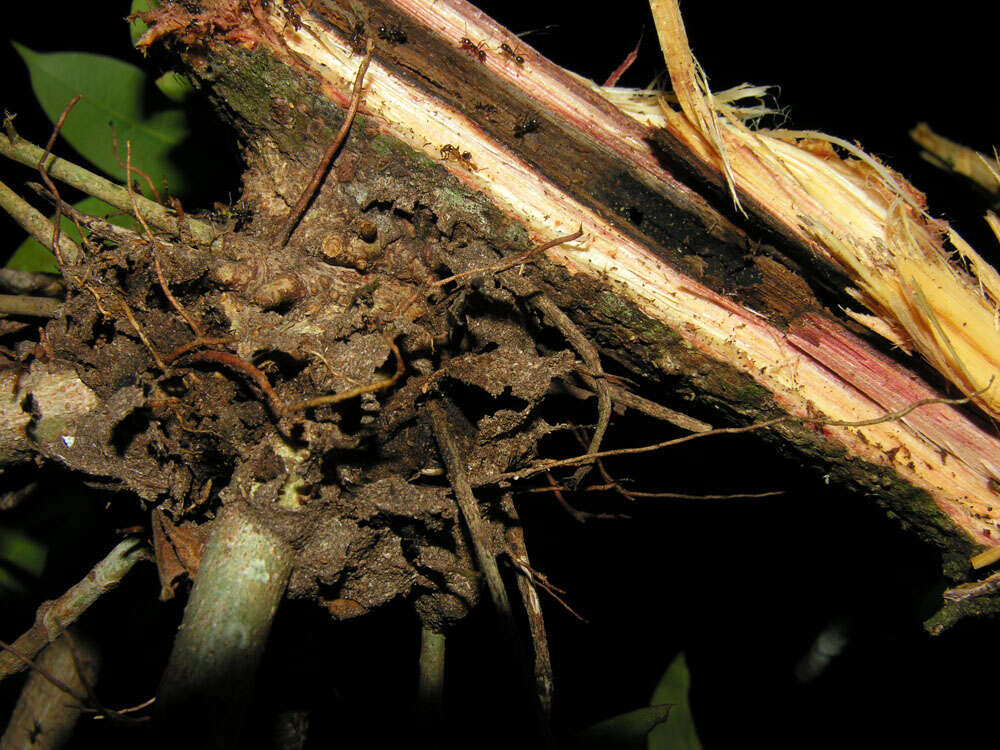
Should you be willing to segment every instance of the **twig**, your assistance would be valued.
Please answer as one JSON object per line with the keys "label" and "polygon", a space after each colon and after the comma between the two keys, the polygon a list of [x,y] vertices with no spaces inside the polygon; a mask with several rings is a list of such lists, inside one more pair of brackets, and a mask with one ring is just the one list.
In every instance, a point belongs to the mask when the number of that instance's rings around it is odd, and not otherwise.
{"label": "twig", "polygon": [[[710,424],[664,406],[658,403],[640,396],[620,386],[609,383],[612,400],[622,406],[630,408],[683,429],[693,432],[704,432],[713,429]],[[585,373],[580,373],[581,378],[592,390],[596,390],[596,379]]]}
{"label": "twig", "polygon": [[247,375],[266,397],[273,413],[279,417],[284,416],[285,408],[283,402],[273,388],[265,375],[258,368],[233,354],[214,350],[186,353],[187,361],[222,365]]}
{"label": "twig", "polygon": [[199,338],[182,345],[165,356],[165,362],[172,362],[190,351],[202,347],[224,345],[234,343],[235,339],[229,338]]}
{"label": "twig", "polygon": [[360,65],[354,83],[350,104],[338,133],[327,149],[316,171],[287,218],[278,237],[278,248],[285,246],[324,178],[334,157],[345,140],[360,104],[363,91],[363,79],[374,53],[374,42],[369,38],[365,56]]}
{"label": "twig", "polygon": [[284,406],[282,411],[286,414],[311,408],[338,403],[363,395],[392,387],[405,372],[405,364],[400,351],[393,340],[387,339],[389,345],[396,361],[396,369],[393,375],[370,384],[361,385],[339,393],[321,396]]}
{"label": "twig", "polygon": [[126,179],[127,187],[132,193],[131,176],[133,172],[143,178],[146,182],[151,192],[156,203],[162,204],[161,198],[150,177],[144,172],[138,168],[131,165],[130,152],[130,142],[127,140],[127,164],[123,164],[118,154],[117,147],[117,133],[113,123],[109,123],[112,136],[112,150],[114,158],[120,167],[126,171]]}
{"label": "twig", "polygon": [[[145,334],[124,297],[117,298],[122,305],[126,317],[141,340],[146,347],[158,368],[162,371],[166,371],[168,368],[148,338]],[[93,286],[87,285],[83,287],[98,299],[98,306],[100,309],[99,296]]]}
{"label": "twig", "polygon": [[567,593],[549,582],[546,576],[534,570],[526,559],[522,559],[513,554],[509,554],[510,563],[521,573],[523,578],[545,591],[569,613],[580,622],[587,623],[586,619],[578,613],[560,596]]}
{"label": "twig", "polygon": [[489,548],[490,535],[482,516],[465,468],[465,462],[453,437],[444,408],[436,401],[431,401],[427,406],[436,440],[463,519],[468,528],[477,562],[484,576],[493,606],[502,620],[511,622],[512,611],[493,552]]}
{"label": "twig", "polygon": [[632,496],[638,498],[657,498],[703,500],[755,499],[769,497],[784,495],[786,491],[782,490],[768,491],[756,493],[701,494],[694,494],[670,492],[650,492],[629,490],[628,493]]}
{"label": "twig", "polygon": [[[527,575],[517,577],[518,587],[527,615],[534,653],[534,673],[536,693],[543,713],[546,717],[550,717],[554,683],[552,666],[543,614],[534,579]],[[523,528],[510,493],[505,493],[501,499],[501,509],[509,517],[511,524],[505,529],[509,556],[519,571],[523,569],[517,563],[521,562],[530,571],[530,562]]]}
{"label": "twig", "polygon": [[61,301],[54,298],[0,294],[0,315],[4,314],[9,315],[50,318],[55,316],[62,305]]}
{"label": "twig", "polygon": [[636,45],[623,61],[610,75],[603,84],[603,87],[614,87],[622,76],[635,61],[637,58],[642,41],[644,31],[643,27]]}
{"label": "twig", "polygon": [[561,506],[573,519],[579,523],[585,523],[586,518],[583,513],[579,511],[570,504],[566,500],[561,487],[557,483],[550,471],[545,471],[545,477],[549,484],[549,488],[552,492]]}
{"label": "twig", "polygon": [[520,673],[526,684],[531,686],[528,691],[539,718],[539,729],[543,738],[549,738],[547,718],[537,698],[533,684],[534,680],[517,633],[510,604],[494,554],[489,545],[490,534],[481,513],[465,467],[466,463],[453,436],[444,408],[439,401],[431,401],[427,405],[433,432],[463,520],[468,531],[477,563],[484,577],[492,604],[499,618],[505,644],[510,657],[519,668]]}
{"label": "twig", "polygon": [[444,285],[453,281],[482,273],[499,272],[531,262],[543,252],[561,244],[572,241],[581,237],[583,232],[581,227],[577,231],[565,236],[559,237],[511,257],[493,265],[461,272],[438,280],[428,286],[433,289]]}
{"label": "twig", "polygon": [[[52,223],[32,206],[25,201],[6,185],[0,181],[0,207],[14,219],[22,228],[43,245],[49,247],[54,234]],[[64,235],[59,235],[59,241],[60,255],[70,265],[75,264],[83,256],[80,248],[69,238]],[[6,137],[0,135],[0,147]]]}
{"label": "twig", "polygon": [[[131,202],[126,189],[104,178],[59,157],[50,156],[45,165],[47,173],[53,178],[80,190],[125,212],[132,212]],[[188,217],[183,224],[165,207],[142,196],[137,196],[136,200],[141,214],[151,225],[160,230],[180,236],[183,228],[198,244],[207,246],[212,244],[219,234],[211,224]],[[13,140],[7,135],[0,134],[0,154],[29,167],[35,167],[44,154],[41,148],[19,137]],[[25,227],[38,240],[46,245],[52,238],[39,239],[38,235]],[[66,253],[66,238],[61,238],[60,247]],[[5,210],[10,211],[5,204]]]}
{"label": "twig", "polygon": [[[11,645],[19,654],[32,658],[57,637],[62,630],[57,621],[67,626],[74,622],[102,595],[113,589],[138,561],[151,559],[150,552],[134,539],[128,539],[121,542],[78,583],[56,600],[44,603],[38,610],[34,625]],[[0,679],[22,671],[26,668],[22,660],[14,657],[9,652],[0,654]]]}
{"label": "twig", "polygon": [[[557,328],[581,357],[586,365],[600,375],[604,374],[597,349],[564,312],[547,295],[539,295],[531,299],[531,304],[539,310],[550,324]],[[587,453],[592,456],[598,452],[610,421],[611,413],[611,388],[603,377],[594,377],[594,386],[598,396],[598,418]],[[567,483],[571,487],[577,487],[592,467],[590,462],[583,461]]]}

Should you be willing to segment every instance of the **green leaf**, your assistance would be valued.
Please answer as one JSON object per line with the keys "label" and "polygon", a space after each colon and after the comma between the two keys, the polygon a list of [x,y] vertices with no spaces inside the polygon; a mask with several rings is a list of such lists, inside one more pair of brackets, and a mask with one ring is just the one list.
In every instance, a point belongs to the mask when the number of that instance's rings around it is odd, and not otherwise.
{"label": "green leaf", "polygon": [[658,726],[649,734],[647,750],[701,750],[701,744],[697,734],[690,708],[689,697],[690,674],[686,664],[685,654],[681,652],[671,663],[663,675],[654,691],[651,702],[653,706],[665,704],[673,705],[669,722]]}
{"label": "green leaf", "polygon": [[12,592],[22,593],[26,590],[17,572],[38,579],[44,570],[47,556],[47,547],[18,529],[0,527],[0,595]]}
{"label": "green leaf", "polygon": [[[7,268],[19,270],[59,274],[60,270],[55,258],[50,250],[32,237],[28,237],[14,252],[5,264]],[[88,197],[74,204],[74,208],[83,213],[108,219],[113,224],[138,231],[138,224],[132,217],[122,214],[119,210],[96,198]],[[61,221],[61,231],[75,242],[80,243],[81,238],[74,224],[67,216],[63,215]],[[55,219],[52,215],[50,221]]]}
{"label": "green leaf", "polygon": [[160,91],[169,99],[174,102],[178,103],[182,102],[185,98],[194,93],[194,88],[186,76],[173,72],[167,72],[156,79],[155,84]]}
{"label": "green leaf", "polygon": [[[144,34],[148,27],[144,22],[136,18],[130,22],[129,27],[131,41],[134,46],[140,37]],[[154,8],[159,6],[158,2],[150,2],[150,0],[132,0],[129,16],[139,13],[144,13]]]}
{"label": "green leaf", "polygon": [[67,104],[79,93],[83,97],[67,118],[60,133],[78,152],[110,176],[124,183],[125,169],[116,161],[112,147],[112,132],[108,122],[113,123],[117,136],[119,157],[123,166],[126,161],[126,141],[132,142],[132,165],[148,174],[159,190],[166,178],[173,193],[181,193],[185,187],[184,177],[169,155],[190,135],[186,114],[161,95],[147,74],[134,65],[107,56],[70,52],[38,53],[14,42],[15,48],[28,67],[33,89],[43,109],[52,121],[56,122]]}
{"label": "green leaf", "polygon": [[656,705],[642,708],[607,719],[591,726],[581,732],[572,740],[571,747],[575,750],[625,749],[632,748],[640,750],[646,746],[647,738],[656,728],[666,722],[671,712],[671,705]]}

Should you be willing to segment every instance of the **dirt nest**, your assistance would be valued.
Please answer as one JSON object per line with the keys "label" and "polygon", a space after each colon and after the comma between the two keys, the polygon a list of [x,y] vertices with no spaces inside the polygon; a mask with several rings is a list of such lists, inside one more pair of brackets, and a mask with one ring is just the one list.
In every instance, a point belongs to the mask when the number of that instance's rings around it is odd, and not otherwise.
{"label": "dirt nest", "polygon": [[[496,271],[499,260],[530,249],[521,234],[503,248],[483,240],[488,222],[480,205],[459,207],[440,186],[443,172],[437,164],[423,177],[365,143],[347,148],[285,247],[272,240],[315,162],[290,160],[265,144],[248,150],[242,211],[217,224],[221,238],[211,251],[177,237],[130,235],[93,221],[90,246],[82,263],[65,271],[72,291],[62,314],[45,327],[45,353],[32,366],[69,362],[101,403],[68,435],[57,429],[35,436],[45,456],[85,475],[91,484],[137,494],[154,515],[154,538],[165,596],[196,569],[202,543],[222,505],[243,502],[297,551],[288,596],[315,600],[338,618],[355,617],[401,596],[412,601],[424,620],[439,626],[464,616],[477,600],[479,579],[424,405],[435,398],[446,408],[452,434],[465,452],[469,479],[481,495],[496,554],[505,550],[504,527],[515,522],[499,509],[504,486],[489,480],[536,457],[540,439],[557,428],[541,416],[539,407],[556,381],[573,380],[577,357],[567,349],[538,344],[541,327],[525,299],[535,292],[520,268]],[[435,283],[448,276],[465,273],[450,283]]]}

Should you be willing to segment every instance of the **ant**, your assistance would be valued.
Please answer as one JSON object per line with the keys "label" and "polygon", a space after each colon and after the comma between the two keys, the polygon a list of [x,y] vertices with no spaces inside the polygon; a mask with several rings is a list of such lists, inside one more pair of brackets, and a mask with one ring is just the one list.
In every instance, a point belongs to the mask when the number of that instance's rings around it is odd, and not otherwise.
{"label": "ant", "polygon": [[405,44],[408,40],[406,33],[397,26],[383,23],[379,25],[377,30],[379,38],[392,44]]}
{"label": "ant", "polygon": [[524,57],[513,50],[509,43],[503,42],[500,46],[501,53],[511,59],[519,66],[523,65],[524,61]]}
{"label": "ant", "polygon": [[486,43],[481,41],[477,47],[468,37],[462,37],[460,40],[460,48],[465,51],[477,56],[481,63],[485,63],[487,54],[483,47]]}
{"label": "ant", "polygon": [[468,151],[461,152],[459,148],[451,144],[447,144],[439,148],[442,158],[454,161],[470,171],[476,172],[478,169],[471,159],[471,153]]}
{"label": "ant", "polygon": [[283,5],[282,10],[285,21],[292,24],[293,28],[296,32],[300,31],[303,25],[299,13],[294,8],[289,5]]}
{"label": "ant", "polygon": [[365,25],[361,22],[357,22],[353,28],[353,32],[348,42],[356,54],[365,54]]}
{"label": "ant", "polygon": [[515,138],[521,138],[525,135],[538,131],[540,127],[540,122],[534,117],[523,117],[514,124],[513,134]]}

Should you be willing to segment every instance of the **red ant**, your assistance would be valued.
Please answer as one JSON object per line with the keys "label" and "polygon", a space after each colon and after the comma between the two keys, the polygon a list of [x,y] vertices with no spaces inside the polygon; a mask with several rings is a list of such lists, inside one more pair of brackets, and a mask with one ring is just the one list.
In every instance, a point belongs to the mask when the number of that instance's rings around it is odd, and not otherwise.
{"label": "red ant", "polygon": [[518,65],[523,65],[524,61],[524,57],[513,50],[511,46],[508,43],[504,42],[500,45],[500,52],[512,60]]}
{"label": "red ant", "polygon": [[483,47],[485,45],[485,41],[476,45],[467,37],[462,37],[460,40],[460,48],[478,57],[478,58],[481,63],[485,63],[487,54]]}
{"label": "red ant", "polygon": [[451,160],[462,166],[470,171],[475,172],[479,170],[472,161],[470,151],[462,151],[457,147],[451,144],[446,144],[440,148],[440,152],[443,159]]}

